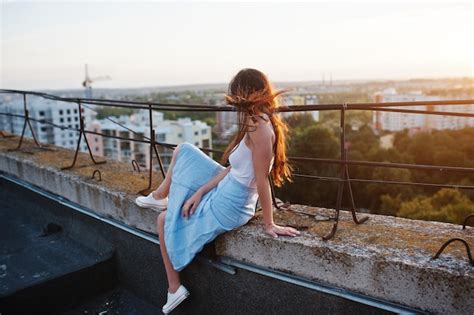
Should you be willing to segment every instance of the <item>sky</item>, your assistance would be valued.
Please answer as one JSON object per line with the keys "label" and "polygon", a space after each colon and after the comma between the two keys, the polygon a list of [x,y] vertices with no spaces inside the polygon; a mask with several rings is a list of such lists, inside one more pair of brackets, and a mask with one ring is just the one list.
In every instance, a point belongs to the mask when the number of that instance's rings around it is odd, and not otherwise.
{"label": "sky", "polygon": [[227,83],[242,68],[256,68],[267,74],[271,81],[318,81],[331,74],[334,80],[359,79],[398,79],[473,76],[474,66],[474,27],[473,2],[430,1],[368,2],[243,2],[165,2],[57,1],[53,2],[0,0],[0,87],[12,89],[53,89],[80,88],[84,77],[84,64],[88,64],[91,77],[110,76],[111,80],[94,82],[94,88],[116,88],[218,83]]}

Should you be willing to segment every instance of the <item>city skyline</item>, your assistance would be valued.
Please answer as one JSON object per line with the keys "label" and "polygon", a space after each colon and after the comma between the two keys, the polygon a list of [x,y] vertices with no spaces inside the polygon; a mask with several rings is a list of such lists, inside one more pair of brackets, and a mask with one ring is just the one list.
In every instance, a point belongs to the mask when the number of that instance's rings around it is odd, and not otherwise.
{"label": "city skyline", "polygon": [[225,83],[241,68],[252,67],[264,71],[274,82],[306,81],[320,81],[324,73],[327,81],[332,76],[333,80],[434,78],[472,76],[474,51],[473,36],[472,3],[409,3],[340,4],[308,3],[138,3],[26,3],[4,2],[1,6],[2,34],[0,87],[19,89],[79,89],[84,78],[84,64],[88,64],[91,77],[109,75],[111,80],[96,83],[94,88],[127,88]]}

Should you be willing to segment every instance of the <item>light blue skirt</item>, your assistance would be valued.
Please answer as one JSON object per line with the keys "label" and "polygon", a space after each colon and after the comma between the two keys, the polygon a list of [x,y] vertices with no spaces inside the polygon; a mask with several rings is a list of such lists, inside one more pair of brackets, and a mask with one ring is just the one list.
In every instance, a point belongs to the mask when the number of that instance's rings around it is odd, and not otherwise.
{"label": "light blue skirt", "polygon": [[164,226],[165,243],[170,260],[175,270],[180,271],[193,260],[194,256],[203,249],[204,245],[212,241],[220,234],[246,224],[255,214],[255,209],[258,197],[257,189],[251,188],[237,181],[230,172],[214,187],[204,195],[194,213],[188,218],[182,217],[182,208],[185,202],[202,186],[208,182],[225,168],[191,143],[185,142],[180,145],[172,172],[172,179],[168,199],[168,203]]}

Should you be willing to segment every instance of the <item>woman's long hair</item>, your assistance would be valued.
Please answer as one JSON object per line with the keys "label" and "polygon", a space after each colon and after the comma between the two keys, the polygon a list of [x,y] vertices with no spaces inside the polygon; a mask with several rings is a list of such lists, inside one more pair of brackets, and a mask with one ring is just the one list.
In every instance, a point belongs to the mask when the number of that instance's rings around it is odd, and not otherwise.
{"label": "woman's long hair", "polygon": [[275,132],[275,154],[273,166],[271,171],[273,183],[276,187],[281,187],[285,180],[293,182],[291,178],[292,167],[288,162],[286,155],[286,135],[288,131],[288,126],[275,111],[280,105],[279,101],[277,97],[288,90],[275,91],[265,74],[255,69],[246,68],[239,71],[231,81],[228,88],[228,92],[225,96],[227,104],[234,106],[238,115],[238,131],[225,150],[221,160],[221,164],[225,165],[230,155],[245,135],[245,131],[251,131],[248,122],[249,118],[257,122],[256,114],[265,113],[269,116]]}

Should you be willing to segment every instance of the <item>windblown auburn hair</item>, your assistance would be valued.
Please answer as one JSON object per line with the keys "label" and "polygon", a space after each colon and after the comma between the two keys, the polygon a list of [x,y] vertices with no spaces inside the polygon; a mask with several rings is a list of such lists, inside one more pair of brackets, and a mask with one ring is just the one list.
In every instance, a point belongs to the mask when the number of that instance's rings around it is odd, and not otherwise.
{"label": "windblown auburn hair", "polygon": [[[257,123],[256,116],[261,113],[265,113],[269,116],[275,132],[274,162],[271,171],[272,179],[275,186],[281,187],[285,180],[293,182],[291,178],[293,168],[288,162],[286,155],[286,135],[288,131],[288,126],[280,117],[275,109],[281,105],[277,96],[289,90],[281,90],[276,92],[266,75],[256,69],[248,68],[244,68],[235,75],[229,84],[228,88],[228,92],[225,98],[227,104],[234,106],[238,116],[238,131],[225,150],[220,162],[224,165],[226,164],[230,155],[243,138],[252,125],[248,124],[248,118]],[[265,117],[260,116],[265,120]]]}

